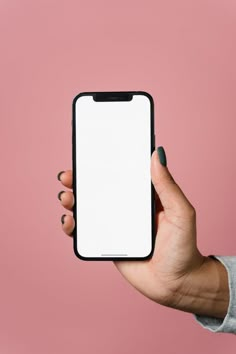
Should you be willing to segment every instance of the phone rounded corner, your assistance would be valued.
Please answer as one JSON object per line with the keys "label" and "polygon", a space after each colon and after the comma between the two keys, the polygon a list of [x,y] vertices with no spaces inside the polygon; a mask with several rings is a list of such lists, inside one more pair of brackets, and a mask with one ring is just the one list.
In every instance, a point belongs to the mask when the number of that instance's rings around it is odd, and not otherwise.
{"label": "phone rounded corner", "polygon": [[142,95],[147,97],[149,100],[152,106],[153,105],[154,107],[154,100],[152,95],[146,91],[138,91],[138,93]]}
{"label": "phone rounded corner", "polygon": [[77,246],[75,241],[74,243],[73,250],[76,257],[81,260],[86,261],[88,260],[88,258],[81,255],[78,251]]}
{"label": "phone rounded corner", "polygon": [[79,93],[75,96],[74,97],[72,101],[72,106],[75,107],[77,101],[80,97],[85,96],[89,94],[89,92],[81,92]]}
{"label": "phone rounded corner", "polygon": [[89,260],[87,259],[89,258],[85,257],[79,253],[77,246],[77,238],[76,233],[77,232],[73,233],[73,249],[75,256],[79,259],[84,261]]}
{"label": "phone rounded corner", "polygon": [[152,258],[154,251],[154,245],[153,243],[150,251],[149,254],[144,257],[143,256],[143,260],[147,260]]}

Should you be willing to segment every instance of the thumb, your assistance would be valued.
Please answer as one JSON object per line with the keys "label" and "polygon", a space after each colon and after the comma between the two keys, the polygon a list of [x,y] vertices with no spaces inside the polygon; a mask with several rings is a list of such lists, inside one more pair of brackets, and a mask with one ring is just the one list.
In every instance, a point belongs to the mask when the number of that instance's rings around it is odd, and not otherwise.
{"label": "thumb", "polygon": [[151,176],[152,182],[156,191],[158,195],[165,212],[166,216],[171,216],[174,214],[183,215],[184,211],[188,211],[193,208],[191,204],[188,200],[181,189],[174,180],[166,165],[166,157],[164,147],[160,146],[152,153],[151,160]]}

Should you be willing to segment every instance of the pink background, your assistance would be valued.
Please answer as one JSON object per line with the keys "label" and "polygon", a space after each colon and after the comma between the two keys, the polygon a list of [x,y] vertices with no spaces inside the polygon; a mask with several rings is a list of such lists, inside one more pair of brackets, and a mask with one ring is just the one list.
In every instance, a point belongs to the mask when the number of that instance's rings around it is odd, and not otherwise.
{"label": "pink background", "polygon": [[0,352],[4,354],[91,353],[103,354],[158,353],[164,354],[235,353],[235,336],[227,334],[213,334],[196,323],[192,315],[162,307],[148,300],[128,285],[111,263],[83,262],[74,257],[71,239],[65,236],[61,230],[60,218],[64,210],[56,198],[61,187],[56,178],[58,171],[71,168],[71,103],[74,96],[81,91],[104,90],[146,90],[154,96],[157,144],[166,148],[169,169],[197,210],[199,247],[204,254],[236,254],[235,200],[236,98],[235,92],[236,76],[236,3],[232,0],[187,0],[105,1],[7,0],[0,3],[1,83],[1,221],[0,274],[1,284],[0,307]]}

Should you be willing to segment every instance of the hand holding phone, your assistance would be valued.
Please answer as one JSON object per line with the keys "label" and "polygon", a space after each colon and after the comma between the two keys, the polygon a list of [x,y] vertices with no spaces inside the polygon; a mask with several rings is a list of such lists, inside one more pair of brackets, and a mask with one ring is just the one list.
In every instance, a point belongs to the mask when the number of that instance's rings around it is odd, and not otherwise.
{"label": "hand holding phone", "polygon": [[[221,318],[226,315],[229,303],[229,288],[226,268],[218,261],[204,256],[199,252],[196,242],[196,215],[195,210],[171,175],[166,165],[166,160],[163,148],[159,146],[158,151],[153,151],[151,159],[151,174],[152,182],[155,188],[155,197],[157,229],[155,246],[152,258],[145,260],[132,261],[120,260],[114,262],[121,273],[135,288],[149,298],[160,304],[196,314]],[[74,197],[72,191],[61,191],[58,196],[63,206],[68,210],[72,210],[74,205]],[[62,217],[62,227],[64,232],[69,235],[74,234],[75,220],[71,215],[65,213]],[[59,172],[58,178],[65,187],[72,188],[72,170]]]}

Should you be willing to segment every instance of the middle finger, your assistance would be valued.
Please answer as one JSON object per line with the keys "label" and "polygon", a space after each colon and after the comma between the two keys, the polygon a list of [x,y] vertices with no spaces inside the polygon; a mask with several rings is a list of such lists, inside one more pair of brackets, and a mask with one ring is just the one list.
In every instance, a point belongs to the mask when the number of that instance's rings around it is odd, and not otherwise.
{"label": "middle finger", "polygon": [[62,206],[71,211],[72,211],[74,203],[74,197],[73,192],[69,191],[60,191],[58,194],[58,198],[61,202]]}

